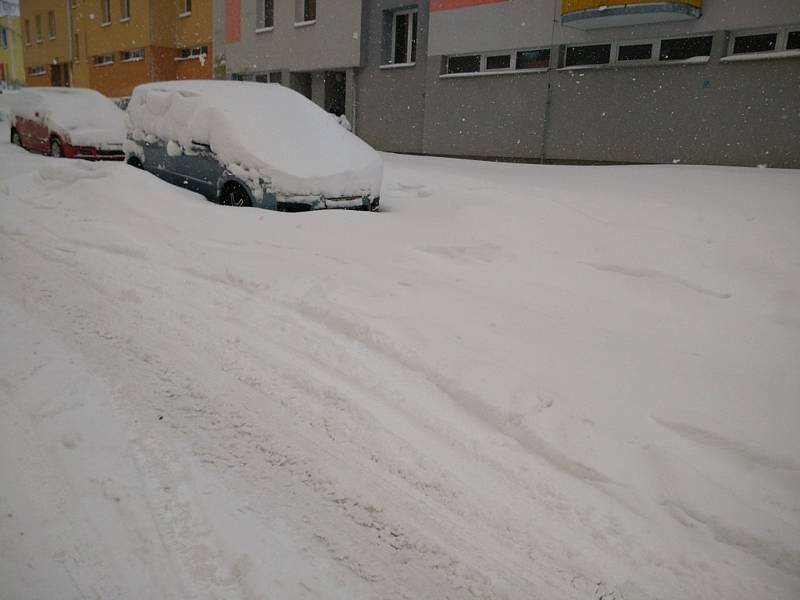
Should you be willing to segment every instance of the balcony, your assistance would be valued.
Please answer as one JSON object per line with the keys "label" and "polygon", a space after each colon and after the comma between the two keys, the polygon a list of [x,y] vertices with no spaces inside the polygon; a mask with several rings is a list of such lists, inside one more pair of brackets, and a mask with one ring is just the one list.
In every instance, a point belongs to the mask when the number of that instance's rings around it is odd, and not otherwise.
{"label": "balcony", "polygon": [[627,26],[696,19],[701,16],[702,0],[682,0],[664,1],[642,0],[562,0],[562,25],[585,30]]}

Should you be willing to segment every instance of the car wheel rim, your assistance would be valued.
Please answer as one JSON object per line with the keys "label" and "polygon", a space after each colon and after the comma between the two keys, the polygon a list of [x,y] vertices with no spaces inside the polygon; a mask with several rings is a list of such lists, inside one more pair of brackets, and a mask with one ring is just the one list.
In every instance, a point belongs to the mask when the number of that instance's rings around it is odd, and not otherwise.
{"label": "car wheel rim", "polygon": [[60,146],[56,143],[54,142],[51,146],[51,155],[54,157],[61,157],[61,151]]}

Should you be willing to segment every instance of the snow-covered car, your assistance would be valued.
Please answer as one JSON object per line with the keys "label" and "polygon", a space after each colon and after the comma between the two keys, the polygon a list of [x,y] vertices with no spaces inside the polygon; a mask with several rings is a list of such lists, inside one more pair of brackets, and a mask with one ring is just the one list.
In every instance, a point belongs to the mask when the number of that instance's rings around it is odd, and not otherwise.
{"label": "snow-covered car", "polygon": [[123,144],[125,136],[125,114],[112,101],[95,90],[63,87],[53,88],[25,88],[12,96],[9,112],[11,142],[26,149],[56,157],[77,158],[91,160],[124,160]]}
{"label": "snow-covered car", "polygon": [[300,94],[278,84],[230,81],[173,81],[140,85],[135,88],[127,108],[127,138],[124,146],[128,163],[146,170],[169,182],[195,191],[220,204],[258,207],[289,211],[335,208],[376,209],[379,205],[383,166],[380,156],[366,143],[345,129],[334,117]]}

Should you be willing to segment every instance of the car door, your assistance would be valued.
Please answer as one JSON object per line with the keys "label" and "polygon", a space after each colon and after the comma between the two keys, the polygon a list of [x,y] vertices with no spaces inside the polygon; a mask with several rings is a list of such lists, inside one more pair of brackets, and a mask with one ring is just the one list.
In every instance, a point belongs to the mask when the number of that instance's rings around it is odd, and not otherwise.
{"label": "car door", "polygon": [[50,144],[49,140],[50,132],[44,118],[40,112],[36,111],[34,114],[34,119],[29,121],[30,143],[30,147],[41,152],[48,152]]}
{"label": "car door", "polygon": [[190,190],[201,194],[213,201],[217,201],[217,182],[222,175],[223,169],[209,145],[195,142],[194,141],[188,149],[180,147],[180,153],[175,150],[168,155],[167,164],[170,174],[177,184]]}
{"label": "car door", "polygon": [[[20,136],[22,142],[25,147],[32,150],[41,151],[46,151],[46,146],[42,141],[47,139],[47,127],[37,120],[19,116],[17,116],[15,126]],[[40,114],[36,113],[37,117]]]}
{"label": "car door", "polygon": [[161,139],[152,139],[143,142],[144,162],[144,168],[155,175],[164,180],[173,183],[173,181],[167,168],[167,154],[166,145]]}

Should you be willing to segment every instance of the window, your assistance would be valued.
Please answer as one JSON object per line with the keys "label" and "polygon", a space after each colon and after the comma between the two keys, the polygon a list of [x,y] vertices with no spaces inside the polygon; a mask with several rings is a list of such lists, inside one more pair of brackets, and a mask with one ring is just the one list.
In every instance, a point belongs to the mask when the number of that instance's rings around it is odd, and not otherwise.
{"label": "window", "polygon": [[790,31],[787,36],[787,41],[786,50],[796,50],[800,49],[800,31]]}
{"label": "window", "polygon": [[395,11],[392,15],[392,50],[390,63],[397,64],[413,64],[416,60],[417,38],[418,12],[416,8],[407,10]]}
{"label": "window", "polygon": [[550,55],[550,49],[541,49],[537,50],[524,50],[516,53],[516,70],[529,69],[545,69],[549,67]]}
{"label": "window", "polygon": [[114,62],[114,58],[112,53],[98,55],[94,57],[94,64],[97,66],[113,64]]}
{"label": "window", "polygon": [[266,73],[262,73],[255,75],[255,81],[263,83],[275,83],[279,84],[282,83],[282,75],[281,71],[274,71]]}
{"label": "window", "polygon": [[8,47],[7,33],[7,29],[3,27],[1,28],[0,29],[0,44],[4,50]]}
{"label": "window", "polygon": [[49,11],[48,14],[49,37],[51,40],[56,38],[56,22],[55,15],[54,11]]}
{"label": "window", "polygon": [[501,55],[492,55],[486,56],[485,63],[485,70],[489,71],[494,70],[505,70],[511,68],[511,54],[503,54]]}
{"label": "window", "polygon": [[194,58],[199,58],[202,56],[206,56],[208,52],[207,45],[202,47],[184,48],[180,49],[177,59],[182,60],[186,60]]}
{"label": "window", "polygon": [[130,19],[130,0],[120,0],[120,16],[121,14],[120,20],[125,21]]}
{"label": "window", "polygon": [[642,44],[620,45],[618,50],[617,61],[636,61],[651,60],[653,55],[652,52],[652,43]]}
{"label": "window", "polygon": [[144,59],[144,49],[140,48],[141,49],[126,50],[121,52],[121,62],[133,62],[140,61]]}
{"label": "window", "polygon": [[34,77],[38,76],[42,76],[47,74],[47,68],[44,66],[37,66],[29,68],[28,73],[29,75]]}
{"label": "window", "polygon": [[192,0],[181,0],[181,12],[179,16],[186,16],[192,13]]}
{"label": "window", "polygon": [[72,48],[73,56],[73,60],[79,61],[80,57],[79,44],[79,34],[75,33],[73,37],[73,50]]}
{"label": "window", "polygon": [[41,16],[37,15],[35,18],[36,29],[37,43],[41,43],[42,41],[42,23]]}
{"label": "window", "polygon": [[704,37],[680,38],[676,39],[662,40],[659,58],[660,61],[672,61],[687,60],[696,57],[706,57],[710,56],[713,40],[713,36],[702,36]]}
{"label": "window", "polygon": [[295,22],[298,23],[312,22],[316,20],[316,0],[295,0]]}
{"label": "window", "polygon": [[26,19],[24,23],[25,37],[25,42],[28,46],[29,45],[31,44],[30,23],[29,19]]}
{"label": "window", "polygon": [[603,44],[601,45],[579,46],[573,46],[567,47],[565,62],[566,67],[576,66],[609,64],[611,56],[611,44]]}
{"label": "window", "polygon": [[102,19],[101,24],[106,25],[110,24],[111,20],[110,9],[110,0],[101,0],[101,9]]}
{"label": "window", "polygon": [[270,28],[274,27],[274,0],[261,0],[261,11],[259,28]]}
{"label": "window", "polygon": [[481,66],[481,55],[477,54],[475,55],[453,56],[447,58],[446,69],[446,74],[469,73],[480,72]]}
{"label": "window", "polygon": [[761,34],[736,36],[734,42],[732,54],[736,54],[774,51],[777,44],[777,32],[773,33],[767,33]]}

